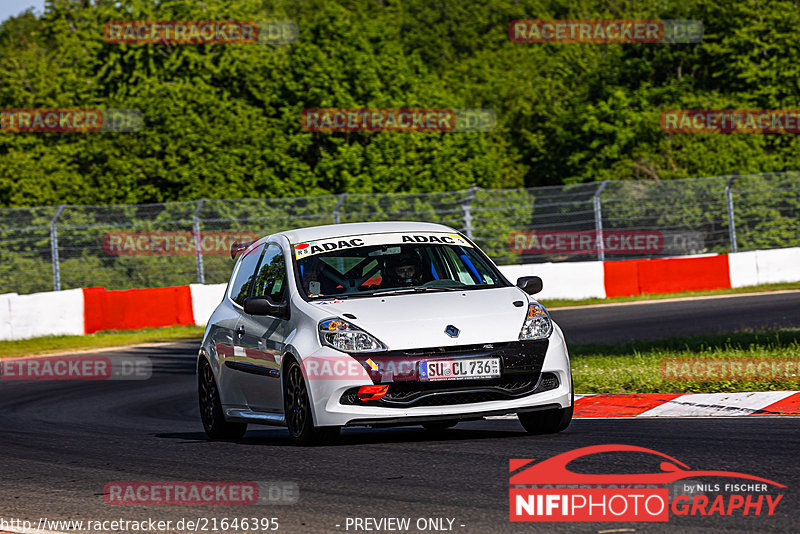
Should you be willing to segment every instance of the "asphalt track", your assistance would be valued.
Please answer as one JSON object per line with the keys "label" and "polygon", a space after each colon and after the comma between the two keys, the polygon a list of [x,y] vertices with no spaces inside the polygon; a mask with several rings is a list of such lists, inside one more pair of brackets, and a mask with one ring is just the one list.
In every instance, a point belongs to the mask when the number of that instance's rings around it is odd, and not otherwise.
{"label": "asphalt track", "polygon": [[[36,525],[40,518],[73,520],[140,519],[172,520],[217,517],[278,517],[281,533],[379,532],[345,529],[347,517],[411,517],[412,527],[418,518],[452,518],[454,532],[485,533],[636,531],[641,532],[794,532],[800,506],[796,489],[800,484],[800,419],[778,418],[575,420],[566,432],[554,436],[530,437],[514,419],[463,423],[443,434],[432,434],[418,427],[382,430],[347,429],[336,446],[306,448],[291,445],[285,429],[253,426],[246,436],[237,442],[210,442],[205,439],[196,407],[195,342],[114,351],[106,356],[148,356],[153,364],[153,377],[144,381],[102,381],[0,382],[0,518],[30,520]],[[671,516],[669,523],[511,523],[508,519],[508,459],[513,458],[543,459],[583,446],[611,443],[638,445],[666,453],[696,469],[737,471],[765,477],[788,486],[774,516]],[[112,506],[104,503],[103,488],[109,481],[169,481],[296,481],[300,489],[300,502],[287,506]],[[670,323],[683,324],[673,303],[647,305],[668,310],[663,321],[651,320],[657,310],[642,311],[644,305],[622,306],[607,314],[609,325],[602,327],[603,312],[592,309],[554,312],[572,343],[598,332],[611,332],[626,312],[634,331],[657,333]],[[774,310],[771,320],[780,321],[787,306],[797,310],[798,295],[751,298],[682,303],[683,314],[698,308],[718,311],[721,318],[735,308],[738,316],[754,316]],[[583,462],[579,468],[586,473],[654,472],[650,459],[612,456],[601,462]],[[725,323],[707,315],[710,330]]]}
{"label": "asphalt track", "polygon": [[555,309],[550,312],[564,332],[568,343],[611,343],[688,336],[719,332],[730,332],[745,329],[800,327],[800,291],[779,292],[744,295],[724,295],[698,298],[645,301],[597,306]]}

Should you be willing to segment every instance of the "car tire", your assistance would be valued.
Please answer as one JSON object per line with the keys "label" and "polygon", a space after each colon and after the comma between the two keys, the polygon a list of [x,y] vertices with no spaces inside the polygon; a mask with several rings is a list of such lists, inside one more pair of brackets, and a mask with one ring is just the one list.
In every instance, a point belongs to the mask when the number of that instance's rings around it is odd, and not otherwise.
{"label": "car tire", "polygon": [[568,408],[522,413],[518,414],[519,421],[528,433],[534,435],[539,435],[557,433],[566,429],[569,425],[571,421],[573,413],[573,406]]}
{"label": "car tire", "polygon": [[540,411],[518,413],[518,418],[523,427],[529,434],[536,435],[551,434],[560,432],[566,429],[570,424],[573,416],[574,408],[574,389],[571,382],[571,405],[567,408],[563,408]]}
{"label": "car tire", "polygon": [[210,363],[203,357],[198,367],[198,395],[201,418],[206,435],[212,440],[227,439],[237,439],[242,437],[247,429],[247,423],[239,423],[227,422],[224,417],[218,389]]}
{"label": "car tire", "polygon": [[427,431],[434,432],[441,432],[448,429],[453,427],[458,424],[459,420],[446,420],[442,421],[437,421],[425,423],[421,424]]}
{"label": "car tire", "polygon": [[340,430],[339,426],[327,427],[318,427],[313,425],[313,418],[307,386],[300,365],[293,359],[288,363],[284,376],[284,411],[286,423],[292,440],[301,445],[311,445],[331,443],[336,439]]}

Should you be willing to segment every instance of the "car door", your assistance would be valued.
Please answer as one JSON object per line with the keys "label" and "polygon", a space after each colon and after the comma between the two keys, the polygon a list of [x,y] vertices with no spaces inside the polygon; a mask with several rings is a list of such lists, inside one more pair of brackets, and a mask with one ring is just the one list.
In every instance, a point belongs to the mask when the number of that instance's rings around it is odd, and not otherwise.
{"label": "car door", "polygon": [[[250,408],[257,411],[276,412],[283,410],[280,379],[280,357],[284,350],[285,340],[289,330],[289,321],[271,316],[255,316],[242,312],[237,328],[242,350],[237,351],[236,359],[237,369],[250,376],[242,376],[242,390]],[[279,245],[273,243],[268,246],[256,271],[250,296],[265,296],[270,298],[276,303],[284,302],[288,297],[286,266],[283,251]]]}
{"label": "car door", "polygon": [[238,354],[243,352],[240,336],[236,330],[240,321],[244,300],[249,293],[252,281],[263,252],[266,246],[261,244],[246,252],[239,261],[226,290],[226,297],[218,313],[217,322],[212,326],[210,336],[213,345],[222,366],[218,384],[222,392],[223,403],[232,406],[242,406],[246,405],[242,390],[241,373],[236,370],[235,364]]}

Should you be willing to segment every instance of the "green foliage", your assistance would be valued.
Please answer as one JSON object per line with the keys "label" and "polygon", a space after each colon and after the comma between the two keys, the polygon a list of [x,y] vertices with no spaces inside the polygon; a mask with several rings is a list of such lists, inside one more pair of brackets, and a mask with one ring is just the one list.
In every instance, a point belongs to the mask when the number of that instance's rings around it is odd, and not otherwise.
{"label": "green foliage", "polygon": [[[522,168],[515,164],[507,142],[500,133],[414,134],[331,134],[302,132],[300,111],[315,107],[468,107],[421,58],[402,44],[402,26],[392,23],[393,11],[362,2],[355,6],[331,3],[265,7],[255,0],[194,2],[99,1],[96,6],[64,0],[50,0],[41,19],[28,15],[6,21],[0,29],[0,68],[5,74],[0,82],[0,108],[41,107],[94,107],[139,109],[144,117],[144,129],[135,133],[47,134],[0,134],[0,205],[140,203],[203,198],[265,198],[347,192],[437,191],[482,186],[522,185]],[[116,19],[297,20],[300,30],[299,40],[290,45],[120,45],[103,42],[103,23]]]}
{"label": "green foliage", "polygon": [[[63,288],[100,284],[116,288],[184,283],[196,278],[193,256],[157,257],[103,256],[102,235],[130,220],[130,231],[190,231],[196,199],[244,198],[237,204],[209,201],[200,212],[203,230],[249,230],[263,235],[290,226],[328,224],[342,192],[341,221],[423,219],[463,227],[462,201],[472,185],[482,188],[471,202],[474,237],[500,264],[520,261],[507,247],[511,231],[529,229],[593,229],[592,197],[599,181],[611,181],[602,196],[605,228],[668,228],[675,232],[702,232],[705,253],[729,250],[727,214],[724,207],[726,177],[713,181],[673,181],[677,179],[777,172],[800,168],[800,139],[791,135],[729,134],[663,134],[659,115],[665,109],[800,109],[799,10],[788,0],[741,4],[711,0],[665,0],[605,2],[594,0],[387,0],[170,0],[47,0],[44,15],[23,14],[0,23],[0,109],[86,107],[136,109],[143,113],[143,129],[130,133],[0,133],[0,207],[126,204],[177,202],[168,206],[111,210],[68,208],[59,224]],[[693,44],[517,44],[506,34],[511,20],[536,19],[662,18],[703,20],[704,40]],[[301,111],[321,107],[352,108],[381,107],[484,108],[494,110],[498,126],[491,132],[433,133],[311,133],[301,130]],[[297,42],[278,45],[123,45],[104,42],[103,25],[110,20],[293,20],[300,28]],[[798,244],[798,174],[780,176],[781,196],[760,194],[777,177],[742,177],[733,188],[739,250]],[[0,290],[36,291],[52,287],[49,223],[56,208],[37,212],[10,211],[0,223]],[[229,258],[206,255],[206,281],[224,281],[229,274]],[[298,196],[291,204],[274,199]]]}
{"label": "green foliage", "polygon": [[[797,138],[751,134],[664,134],[659,127],[660,110],[674,108],[797,108],[800,101],[798,65],[800,11],[789,1],[732,4],[705,0],[606,3],[593,0],[495,0],[489,3],[457,0],[376,2],[371,0],[236,1],[48,0],[43,17],[27,13],[0,24],[0,108],[51,107],[133,108],[143,112],[144,128],[136,133],[0,134],[0,206],[139,203],[214,198],[266,198],[347,193],[401,192],[412,193],[464,190],[473,185],[493,189],[631,179],[662,179],[777,171],[798,168]],[[416,134],[388,133],[331,134],[302,132],[300,111],[315,107],[416,107],[491,108],[499,120],[495,131],[486,133]],[[507,39],[508,22],[522,18],[690,18],[704,21],[705,38],[698,44],[516,44]],[[109,20],[294,20],[299,25],[299,39],[290,45],[117,45],[103,41],[103,24]]]}

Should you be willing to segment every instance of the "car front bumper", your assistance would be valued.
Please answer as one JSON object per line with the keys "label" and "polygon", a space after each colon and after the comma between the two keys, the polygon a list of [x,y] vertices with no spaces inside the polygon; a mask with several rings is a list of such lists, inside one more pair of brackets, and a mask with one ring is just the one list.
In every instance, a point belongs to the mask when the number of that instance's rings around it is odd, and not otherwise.
{"label": "car front bumper", "polygon": [[[394,353],[382,360],[379,354],[371,357],[360,355],[355,358],[340,352],[336,357],[357,360],[364,371],[359,377],[347,378],[340,377],[308,380],[316,426],[352,426],[361,425],[380,426],[421,424],[430,421],[456,419],[478,419],[482,417],[537,410],[569,407],[572,402],[572,387],[568,353],[560,331],[556,329],[548,340],[537,348],[529,345],[524,351],[517,350],[523,342],[506,343],[485,351],[474,347],[467,351],[460,351],[456,354],[440,354],[422,351],[416,354],[402,356],[401,365],[387,366],[388,361],[398,362]],[[355,388],[366,385],[402,383],[407,387],[416,383],[416,361],[440,358],[466,357],[484,357],[487,351],[500,356],[504,379],[514,377],[523,379],[533,377],[537,384],[542,374],[556,375],[559,385],[553,389],[500,399],[477,402],[465,402],[463,397],[456,404],[448,404],[444,394],[437,405],[424,405],[429,403],[415,403],[407,406],[377,402],[344,403],[343,398]],[[447,381],[454,388],[470,389],[470,381]],[[330,358],[331,349],[325,349],[324,353]],[[393,371],[387,375],[387,367]],[[479,382],[475,388],[481,389]]]}

